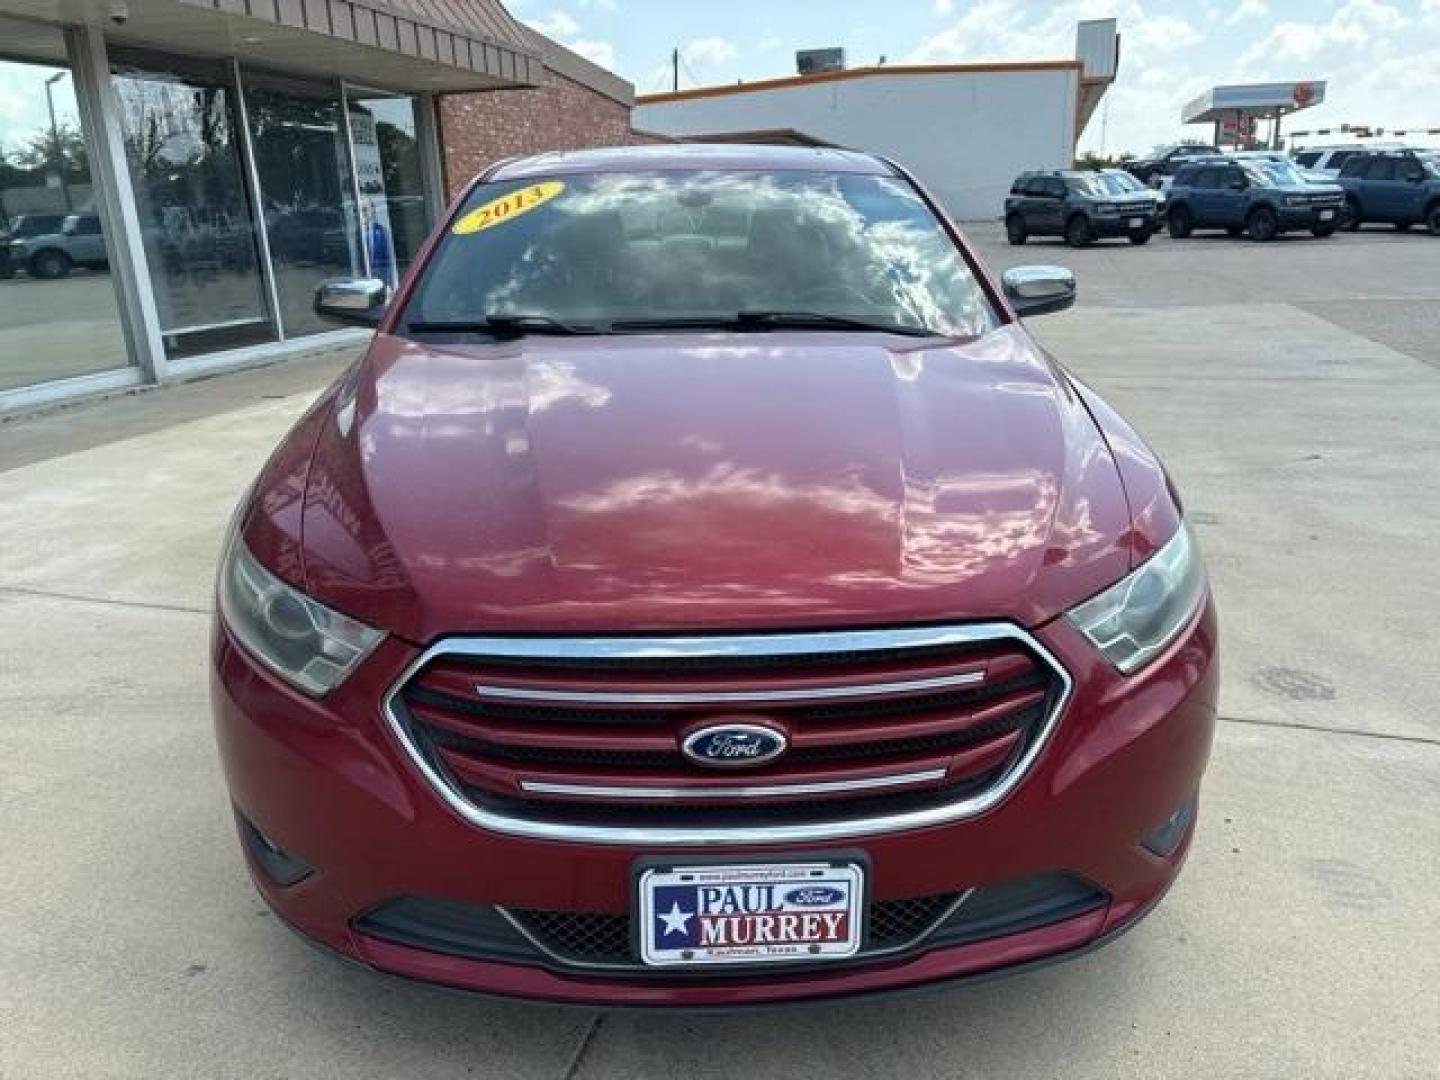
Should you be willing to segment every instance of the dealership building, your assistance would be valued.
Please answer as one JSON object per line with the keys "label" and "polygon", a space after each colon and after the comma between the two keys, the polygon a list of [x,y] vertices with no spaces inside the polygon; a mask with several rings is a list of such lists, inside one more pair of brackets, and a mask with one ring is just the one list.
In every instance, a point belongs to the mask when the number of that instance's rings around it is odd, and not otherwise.
{"label": "dealership building", "polygon": [[184,378],[362,340],[363,333],[326,326],[312,313],[313,288],[326,277],[363,274],[396,280],[413,257],[450,194],[486,163],[511,153],[646,140],[629,128],[632,86],[513,20],[497,0],[0,0],[0,413],[29,409],[53,400]]}
{"label": "dealership building", "polygon": [[802,74],[791,77],[711,87],[640,97],[634,115],[636,127],[689,141],[786,141],[866,150],[892,158],[914,171],[954,216],[965,220],[997,218],[1015,176],[1024,170],[1066,168],[1073,165],[1077,142],[1116,76],[1120,51],[1115,19],[1078,23],[1073,56],[1056,59],[999,63],[845,68],[837,50],[803,54],[796,58]]}

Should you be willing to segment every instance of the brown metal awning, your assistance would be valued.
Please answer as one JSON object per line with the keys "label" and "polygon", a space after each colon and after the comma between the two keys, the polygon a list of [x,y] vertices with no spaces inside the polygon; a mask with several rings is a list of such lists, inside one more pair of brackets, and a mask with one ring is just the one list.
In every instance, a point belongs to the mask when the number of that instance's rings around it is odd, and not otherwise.
{"label": "brown metal awning", "polygon": [[189,55],[236,56],[243,62],[297,74],[335,77],[373,87],[403,91],[456,92],[540,84],[544,67],[538,51],[497,0],[128,0],[129,19],[118,25],[110,19],[111,0],[0,0],[0,14],[93,25],[116,43]]}

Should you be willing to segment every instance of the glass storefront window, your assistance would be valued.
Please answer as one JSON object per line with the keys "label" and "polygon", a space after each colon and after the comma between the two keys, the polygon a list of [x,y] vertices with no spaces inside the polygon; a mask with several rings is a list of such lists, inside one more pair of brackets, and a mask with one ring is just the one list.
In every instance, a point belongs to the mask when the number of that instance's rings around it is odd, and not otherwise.
{"label": "glass storefront window", "polygon": [[370,274],[388,280],[394,286],[413,260],[430,229],[431,219],[425,196],[414,99],[407,97],[347,86],[346,95],[353,157],[362,204],[363,231]]}
{"label": "glass storefront window", "polygon": [[0,49],[27,47],[37,58],[0,58],[0,182],[0,391],[125,367],[129,361],[108,265],[105,235],[70,71],[63,62],[64,46],[60,32],[21,23],[12,33],[9,21],[0,18]]}
{"label": "glass storefront window", "polygon": [[[242,68],[236,61],[174,55],[109,41],[109,76],[139,223],[146,273],[139,287],[151,293],[167,358],[171,360],[334,330],[313,313],[314,290],[326,278],[372,274],[395,284],[413,262],[432,225],[416,99],[404,94]],[[104,200],[97,198],[61,29],[0,17],[0,391],[123,367],[132,362],[109,269]]]}
{"label": "glass storefront window", "polygon": [[342,107],[338,87],[306,83],[243,71],[248,117],[282,323],[287,337],[335,329],[313,313],[314,290],[326,278],[364,274],[365,263]]}
{"label": "glass storefront window", "polygon": [[130,63],[121,53],[114,79],[144,245],[167,354],[174,358],[275,339],[276,330],[267,308],[234,113],[234,97],[223,66],[148,58]]}

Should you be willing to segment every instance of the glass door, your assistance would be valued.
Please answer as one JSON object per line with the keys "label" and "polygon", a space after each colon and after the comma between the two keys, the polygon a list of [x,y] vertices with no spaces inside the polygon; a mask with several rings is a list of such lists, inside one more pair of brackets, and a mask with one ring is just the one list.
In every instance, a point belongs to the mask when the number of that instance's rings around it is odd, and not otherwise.
{"label": "glass door", "polygon": [[347,86],[345,95],[351,147],[361,203],[362,233],[365,240],[365,258],[371,274],[389,281],[393,288],[413,260],[433,224],[425,195],[415,100],[407,96]]}
{"label": "glass door", "polygon": [[312,308],[315,288],[328,277],[362,275],[365,271],[354,176],[350,162],[345,116],[338,87],[243,71],[242,76],[254,158],[281,319],[286,338],[336,329],[316,316]]}
{"label": "glass door", "polygon": [[265,296],[250,201],[244,175],[233,88],[227,67],[202,61],[154,56],[112,48],[113,76],[146,255],[167,354],[174,358],[275,339],[276,329]]}

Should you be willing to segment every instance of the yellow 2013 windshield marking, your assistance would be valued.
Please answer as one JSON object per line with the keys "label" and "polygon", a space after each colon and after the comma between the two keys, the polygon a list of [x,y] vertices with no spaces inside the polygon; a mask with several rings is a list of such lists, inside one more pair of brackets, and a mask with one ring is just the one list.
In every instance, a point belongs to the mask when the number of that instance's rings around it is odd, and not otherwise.
{"label": "yellow 2013 windshield marking", "polygon": [[557,181],[547,181],[531,185],[490,201],[465,213],[453,225],[452,232],[457,235],[469,235],[504,223],[537,208],[558,196],[565,190],[565,183]]}

